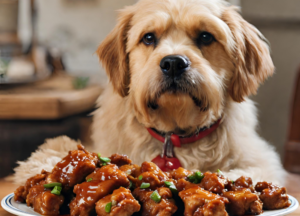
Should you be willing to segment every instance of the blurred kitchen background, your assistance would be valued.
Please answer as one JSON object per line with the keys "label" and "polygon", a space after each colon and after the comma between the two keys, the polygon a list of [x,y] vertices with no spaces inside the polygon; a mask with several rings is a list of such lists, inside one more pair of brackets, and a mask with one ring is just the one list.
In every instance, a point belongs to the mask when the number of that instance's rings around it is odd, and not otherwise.
{"label": "blurred kitchen background", "polygon": [[[41,0],[0,0],[0,167],[0,178],[11,173],[16,160],[25,160],[45,139],[61,135],[67,135],[74,139],[79,139],[87,144],[91,142],[89,138],[90,133],[89,128],[92,118],[90,114],[94,109],[95,100],[100,95],[107,78],[94,53],[100,43],[112,29],[116,22],[116,10],[135,3],[137,0],[53,0],[49,1]],[[276,68],[276,74],[265,83],[259,90],[258,95],[253,97],[257,103],[260,126],[258,130],[261,135],[277,149],[287,169],[294,172],[300,172],[300,136],[300,126],[296,123],[292,126],[292,119],[300,119],[296,111],[292,117],[294,95],[300,59],[300,0],[230,0],[231,3],[240,6],[243,16],[263,33],[271,44],[272,55]],[[298,108],[295,104],[294,110]]]}

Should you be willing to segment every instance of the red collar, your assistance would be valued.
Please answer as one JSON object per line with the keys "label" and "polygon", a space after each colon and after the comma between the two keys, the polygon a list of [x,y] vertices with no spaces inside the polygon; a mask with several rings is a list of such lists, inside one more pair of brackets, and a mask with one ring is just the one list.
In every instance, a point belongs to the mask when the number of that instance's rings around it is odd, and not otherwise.
{"label": "red collar", "polygon": [[[209,128],[194,135],[190,137],[184,137],[182,138],[175,134],[172,134],[170,139],[172,143],[175,147],[181,147],[181,145],[195,142],[207,136],[217,129],[220,124],[221,120],[221,118],[216,122]],[[164,171],[172,170],[181,167],[180,161],[175,157],[167,157],[165,154],[164,157],[160,155],[151,161],[156,164]],[[164,143],[166,138],[162,136],[150,128],[147,128],[148,132],[152,135],[151,136],[160,141]]]}

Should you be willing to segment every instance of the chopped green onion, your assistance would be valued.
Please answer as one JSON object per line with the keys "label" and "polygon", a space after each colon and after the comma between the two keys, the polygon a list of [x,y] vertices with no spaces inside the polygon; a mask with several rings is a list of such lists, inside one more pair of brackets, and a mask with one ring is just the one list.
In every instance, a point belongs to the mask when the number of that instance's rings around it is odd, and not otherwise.
{"label": "chopped green onion", "polygon": [[231,181],[233,185],[235,183],[232,179]]}
{"label": "chopped green onion", "polygon": [[106,163],[108,163],[112,160],[106,157],[100,157],[101,162]]}
{"label": "chopped green onion", "polygon": [[177,194],[178,192],[177,188],[176,187],[173,182],[171,182],[165,181],[164,184],[173,192],[171,193]]}
{"label": "chopped green onion", "polygon": [[140,182],[143,178],[143,176],[141,174],[138,178],[139,181],[140,179]]}
{"label": "chopped green onion", "polygon": [[51,183],[42,185],[46,188],[50,189],[55,187],[56,186],[62,187],[62,184],[57,182],[55,182]]}
{"label": "chopped green onion", "polygon": [[164,183],[167,187],[171,187],[169,186],[174,185],[173,182],[171,182],[165,181]]}
{"label": "chopped green onion", "polygon": [[200,171],[197,171],[195,174],[195,176],[197,180],[198,183],[200,183],[204,177],[204,173],[203,175]]}
{"label": "chopped green onion", "polygon": [[101,155],[102,154],[98,153],[98,158],[101,159]]}
{"label": "chopped green onion", "polygon": [[129,181],[130,185],[129,183],[129,189],[132,187],[132,183],[133,182]]}
{"label": "chopped green onion", "polygon": [[86,181],[89,182],[90,182],[94,179],[90,178]]}
{"label": "chopped green onion", "polygon": [[194,183],[196,179],[195,175],[193,174],[189,176],[188,179],[190,182]]}
{"label": "chopped green onion", "polygon": [[161,201],[161,197],[157,191],[155,191],[151,194],[150,198],[157,203],[159,203]]}
{"label": "chopped green onion", "polygon": [[141,189],[145,189],[150,187],[150,183],[145,183],[143,182],[140,187]]}
{"label": "chopped green onion", "polygon": [[106,213],[110,213],[112,205],[112,202],[108,202],[110,203],[107,203],[105,207],[105,211]]}
{"label": "chopped green onion", "polygon": [[103,167],[104,166],[108,165],[106,163],[102,163]]}
{"label": "chopped green onion", "polygon": [[175,185],[172,185],[168,188],[170,189],[172,193],[177,194],[178,194],[178,191]]}
{"label": "chopped green onion", "polygon": [[61,193],[62,187],[58,186],[55,186],[53,190],[52,189],[51,193],[59,196]]}
{"label": "chopped green onion", "polygon": [[224,176],[223,172],[221,170],[217,169],[217,173]]}
{"label": "chopped green onion", "polygon": [[193,183],[197,184],[201,183],[202,179],[204,178],[204,174],[203,174],[199,171],[196,172],[188,177],[188,180]]}

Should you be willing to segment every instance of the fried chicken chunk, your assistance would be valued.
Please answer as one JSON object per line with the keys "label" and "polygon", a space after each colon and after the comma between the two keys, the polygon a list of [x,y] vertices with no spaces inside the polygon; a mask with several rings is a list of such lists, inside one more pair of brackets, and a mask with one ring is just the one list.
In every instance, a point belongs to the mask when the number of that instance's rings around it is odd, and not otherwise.
{"label": "fried chicken chunk", "polygon": [[86,180],[90,180],[94,182],[94,181],[101,182],[112,179],[117,180],[118,180],[121,182],[128,182],[126,174],[120,170],[118,168],[115,164],[110,164],[94,170],[94,171],[86,177]]}
{"label": "fried chicken chunk", "polygon": [[127,155],[114,154],[109,157],[111,160],[111,162],[109,163],[115,164],[120,167],[121,166],[128,164],[131,164],[132,162],[128,157]]}
{"label": "fried chicken chunk", "polygon": [[58,163],[56,165],[53,169],[51,173],[46,179],[46,183],[58,182],[62,183],[63,187],[65,191],[69,190],[77,184],[82,182],[84,180],[85,176],[94,171],[96,167],[98,160],[97,156],[86,151],[82,145],[78,145],[78,150],[70,151],[69,154]]}
{"label": "fried chicken chunk", "polygon": [[176,207],[175,202],[172,198],[172,193],[169,188],[162,187],[157,189],[158,194],[161,196],[161,200],[158,202],[154,201],[151,197],[151,196],[154,191],[137,188],[134,190],[133,194],[142,204],[142,216],[170,216],[174,214],[177,210],[177,205]]}
{"label": "fried chicken chunk", "polygon": [[203,189],[198,186],[195,186],[188,189],[184,190],[179,193],[180,198],[183,200],[185,208],[184,215],[185,216],[204,216],[208,215],[221,216],[226,216],[228,215],[225,209],[225,205],[226,203],[227,205],[228,201],[227,199],[220,196],[212,193]]}
{"label": "fried chicken chunk", "polygon": [[228,180],[222,176],[215,173],[207,172],[204,175],[204,177],[201,182],[200,186],[206,190],[207,190],[214,193],[221,194],[224,189],[226,184],[227,185],[228,184]]}
{"label": "fried chicken chunk", "polygon": [[157,165],[151,162],[143,162],[141,166],[141,179],[140,179],[135,183],[137,183],[136,187],[139,187],[143,182],[146,183],[150,183],[150,188],[154,190],[158,187],[160,187],[164,185],[164,182],[168,180],[169,178],[166,173],[161,170]]}
{"label": "fried chicken chunk", "polygon": [[236,190],[234,191],[223,191],[223,192],[222,196],[228,199],[229,203],[227,207],[228,212],[230,215],[234,215],[241,216],[247,214],[245,213],[255,214],[253,215],[262,213],[262,203],[259,199],[258,195],[252,193],[250,189],[246,188],[236,188]]}
{"label": "fried chicken chunk", "polygon": [[179,192],[183,190],[189,189],[189,188],[197,186],[200,186],[200,184],[198,184],[192,183],[184,179],[179,179],[175,184],[177,189]]}
{"label": "fried chicken chunk", "polygon": [[26,181],[25,186],[20,186],[19,189],[18,187],[14,193],[15,194],[14,197],[15,201],[24,202],[26,201],[27,196],[29,192],[29,189],[36,185],[38,185],[42,180],[43,182],[49,173],[43,170],[41,173],[42,174],[38,174],[35,176],[30,178]]}
{"label": "fried chicken chunk", "polygon": [[234,182],[228,181],[228,185],[227,183],[226,188],[227,189],[230,191],[234,191],[239,188],[246,188],[250,189],[250,190],[253,194],[255,191],[255,189],[251,178],[249,177],[242,176],[235,181]]}
{"label": "fried chicken chunk", "polygon": [[181,167],[177,169],[170,172],[172,178],[176,180],[183,179],[187,179],[187,177],[193,174],[193,172],[185,169]]}
{"label": "fried chicken chunk", "polygon": [[29,193],[26,200],[27,205],[33,207],[34,211],[35,211],[43,215],[59,215],[59,210],[64,201],[64,197],[61,195],[59,196],[51,193],[51,190],[47,189],[46,190],[42,184],[40,185],[36,185],[30,188]]}
{"label": "fried chicken chunk", "polygon": [[70,208],[71,216],[89,216],[91,212],[95,211],[95,204],[97,201],[110,194],[116,189],[120,187],[128,187],[130,183],[126,176],[124,172],[120,171],[116,165],[110,164],[111,165],[104,166],[96,170],[86,178],[89,178],[89,182],[85,182],[81,184],[76,185],[73,191],[76,195],[75,199],[73,199],[69,206]]}
{"label": "fried chicken chunk", "polygon": [[[140,206],[137,200],[132,196],[131,191],[122,187],[113,192],[112,194],[105,197],[99,200],[96,204],[96,212],[98,216],[130,216],[134,213],[139,211],[140,210]],[[106,211],[105,208],[108,203],[112,203],[112,206],[109,212]]]}
{"label": "fried chicken chunk", "polygon": [[271,183],[263,182],[258,182],[255,187],[256,191],[261,193],[259,197],[263,203],[264,210],[265,209],[270,210],[281,209],[287,207],[291,205],[291,203],[287,194],[286,189],[285,187],[280,187]]}
{"label": "fried chicken chunk", "polygon": [[135,164],[130,165],[128,164],[126,165],[124,165],[119,168],[122,171],[126,173],[126,174],[131,176],[135,178],[139,176],[141,173],[141,167]]}

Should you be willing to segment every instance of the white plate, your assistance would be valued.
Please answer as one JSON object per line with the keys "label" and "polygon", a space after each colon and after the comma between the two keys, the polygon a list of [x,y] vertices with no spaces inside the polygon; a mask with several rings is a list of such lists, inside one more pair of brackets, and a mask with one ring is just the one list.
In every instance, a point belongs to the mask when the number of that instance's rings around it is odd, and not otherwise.
{"label": "white plate", "polygon": [[[41,216],[41,215],[35,212],[34,211],[34,210],[23,203],[19,203],[14,201],[14,193],[11,193],[2,199],[1,204],[2,207],[7,211],[15,215],[22,216]],[[277,216],[286,215],[291,213],[297,209],[299,205],[298,201],[293,197],[289,195],[289,200],[291,201],[291,205],[287,208],[278,210],[266,211],[264,211],[264,213],[258,216]]]}

